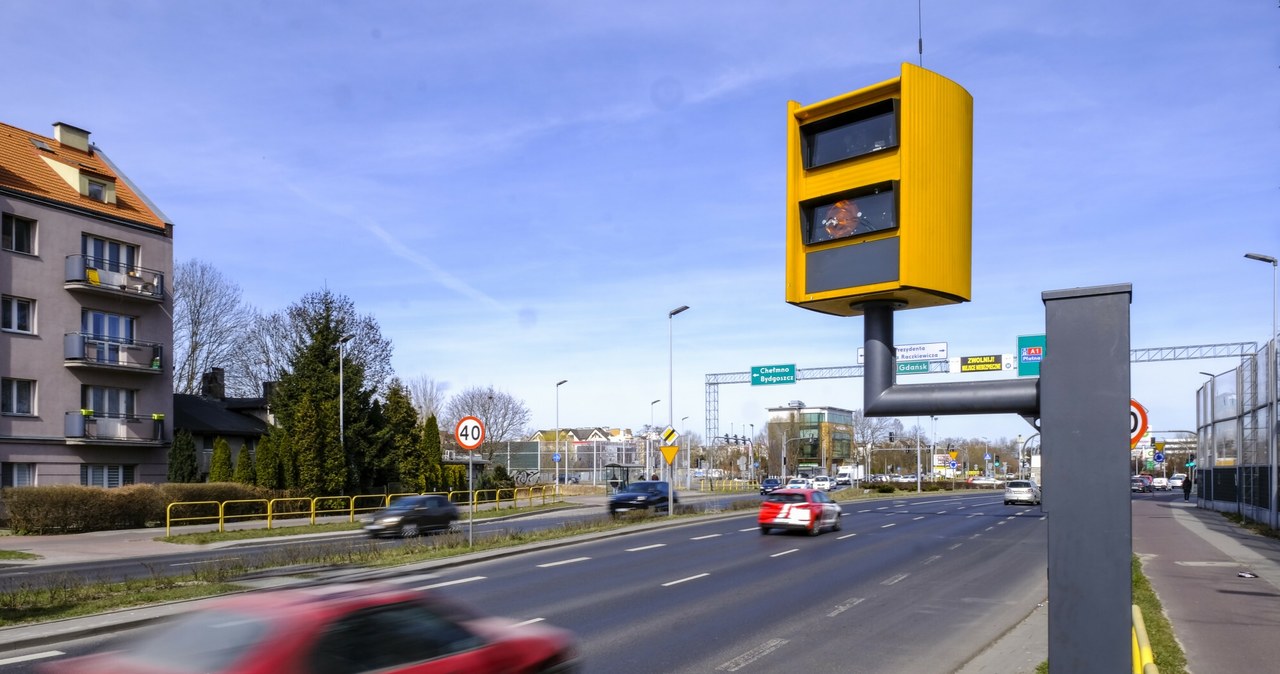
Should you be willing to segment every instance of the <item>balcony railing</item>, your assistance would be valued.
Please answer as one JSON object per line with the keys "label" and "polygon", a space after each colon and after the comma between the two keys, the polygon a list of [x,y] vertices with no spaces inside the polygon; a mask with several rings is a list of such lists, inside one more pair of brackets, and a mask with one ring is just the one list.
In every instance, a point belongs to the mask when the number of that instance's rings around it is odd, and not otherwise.
{"label": "balcony railing", "polygon": [[151,414],[149,419],[138,415],[96,413],[92,410],[82,409],[67,412],[64,418],[65,438],[74,441],[104,441],[126,443],[151,443],[164,441],[164,414]]}
{"label": "balcony railing", "polygon": [[159,343],[139,341],[84,333],[66,333],[64,337],[64,362],[67,367],[81,367],[145,372],[159,374],[163,372],[163,345]]}
{"label": "balcony railing", "polygon": [[115,295],[120,295],[145,301],[159,302],[165,299],[164,273],[156,270],[133,266],[85,255],[71,255],[66,258],[64,268],[64,288],[82,290]]}

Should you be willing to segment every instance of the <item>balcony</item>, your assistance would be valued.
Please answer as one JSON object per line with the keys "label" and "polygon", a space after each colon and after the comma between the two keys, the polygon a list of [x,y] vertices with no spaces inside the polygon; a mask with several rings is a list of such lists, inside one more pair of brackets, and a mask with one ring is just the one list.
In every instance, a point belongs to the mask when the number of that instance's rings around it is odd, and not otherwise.
{"label": "balcony", "polygon": [[106,295],[149,303],[162,303],[165,298],[164,275],[159,271],[136,266],[130,267],[120,263],[83,255],[71,255],[66,258],[64,268],[64,288],[71,291]]}
{"label": "balcony", "polygon": [[148,444],[159,443],[164,440],[164,414],[151,414],[149,419],[136,415],[96,413],[92,410],[82,409],[66,412],[64,419],[65,437],[70,444],[100,443],[131,444],[143,443]]}
{"label": "balcony", "polygon": [[163,344],[81,333],[66,333],[64,337],[64,365],[69,368],[85,368],[112,371],[121,371],[159,374],[163,372]]}

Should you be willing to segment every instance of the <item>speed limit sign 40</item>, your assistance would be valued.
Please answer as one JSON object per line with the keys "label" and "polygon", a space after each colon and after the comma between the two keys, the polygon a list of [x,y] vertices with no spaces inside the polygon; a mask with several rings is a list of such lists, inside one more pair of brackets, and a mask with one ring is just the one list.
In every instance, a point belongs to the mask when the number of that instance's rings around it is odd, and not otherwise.
{"label": "speed limit sign 40", "polygon": [[459,446],[466,450],[471,451],[480,447],[484,440],[485,430],[483,423],[479,418],[472,416],[466,416],[459,420],[455,428],[455,438]]}
{"label": "speed limit sign 40", "polygon": [[1139,403],[1131,398],[1130,405],[1131,439],[1131,449],[1133,449],[1147,432],[1148,428],[1148,423],[1147,410]]}

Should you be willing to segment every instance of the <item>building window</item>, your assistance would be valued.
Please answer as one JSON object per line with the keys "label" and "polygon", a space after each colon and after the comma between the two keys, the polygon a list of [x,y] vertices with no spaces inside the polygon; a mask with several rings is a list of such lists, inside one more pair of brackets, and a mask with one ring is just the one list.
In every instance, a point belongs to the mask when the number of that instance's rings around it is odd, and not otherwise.
{"label": "building window", "polygon": [[26,299],[8,296],[1,296],[0,304],[0,329],[7,331],[34,334],[34,301]]}
{"label": "building window", "polygon": [[84,386],[82,397],[82,408],[92,410],[95,417],[108,417],[121,418],[134,416],[135,411],[134,404],[136,392],[132,390],[112,387],[92,386]]}
{"label": "building window", "polygon": [[138,246],[87,235],[83,235],[82,240],[82,254],[85,258],[86,266],[98,269],[122,273],[134,271],[138,254]]}
{"label": "building window", "polygon": [[94,344],[96,355],[96,360],[100,362],[121,364],[121,348],[133,345],[135,333],[135,318],[93,310],[83,310],[81,330]]}
{"label": "building window", "polygon": [[96,201],[105,202],[107,189],[104,183],[90,179],[87,182],[88,197]]}
{"label": "building window", "polygon": [[6,213],[3,216],[3,250],[34,255],[35,251],[35,244],[36,222],[10,214]]}
{"label": "building window", "polygon": [[2,463],[0,467],[0,486],[7,487],[35,486],[36,482],[36,463]]}
{"label": "building window", "polygon": [[5,378],[0,381],[0,413],[7,415],[17,415],[30,416],[34,415],[34,404],[35,382],[30,380]]}
{"label": "building window", "polygon": [[108,465],[96,464],[82,464],[80,468],[80,484],[84,486],[94,486],[108,488],[116,488],[123,485],[134,484],[135,478],[135,466]]}

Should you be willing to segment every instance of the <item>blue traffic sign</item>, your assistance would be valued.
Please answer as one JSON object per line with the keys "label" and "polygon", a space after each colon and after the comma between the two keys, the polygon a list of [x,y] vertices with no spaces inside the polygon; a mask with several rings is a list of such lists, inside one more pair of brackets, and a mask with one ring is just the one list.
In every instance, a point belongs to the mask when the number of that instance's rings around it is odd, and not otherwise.
{"label": "blue traffic sign", "polygon": [[560,462],[561,460],[561,454],[557,452],[552,455],[552,458],[553,462]]}
{"label": "blue traffic sign", "polygon": [[949,467],[954,470],[958,467],[958,465],[956,461],[950,461],[949,463]]}
{"label": "blue traffic sign", "polygon": [[1154,459],[1156,463],[1162,463],[1166,460],[1163,452],[1157,451],[1154,455]]}
{"label": "blue traffic sign", "polygon": [[991,461],[992,457],[991,453],[986,453],[984,456],[984,460],[987,461]]}

